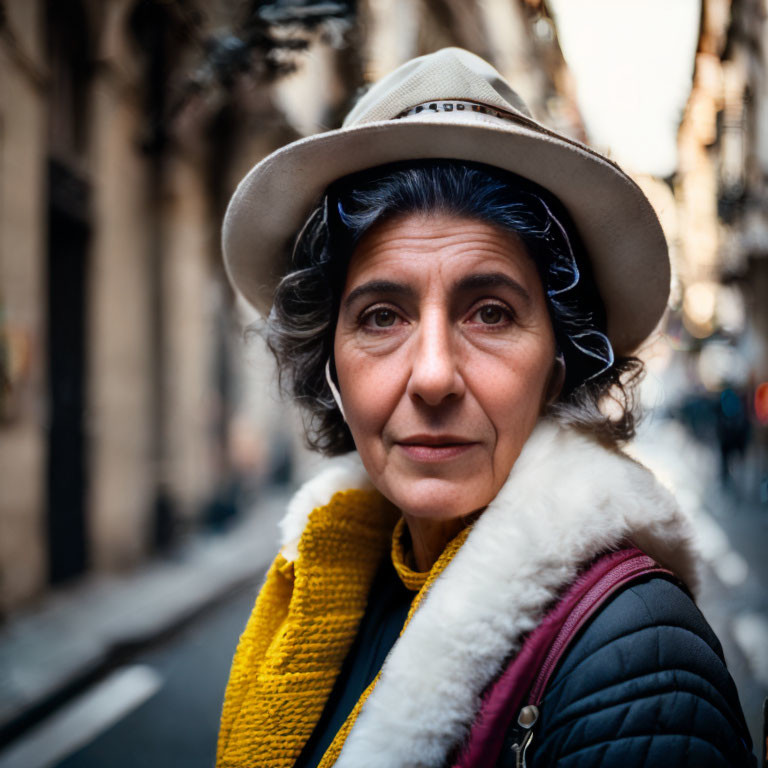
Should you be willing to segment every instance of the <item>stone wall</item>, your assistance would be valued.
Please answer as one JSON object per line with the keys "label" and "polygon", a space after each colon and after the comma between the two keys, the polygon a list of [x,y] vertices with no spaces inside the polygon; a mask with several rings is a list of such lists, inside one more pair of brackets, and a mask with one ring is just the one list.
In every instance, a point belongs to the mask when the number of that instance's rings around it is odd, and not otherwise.
{"label": "stone wall", "polygon": [[40,592],[47,581],[44,530],[44,494],[46,410],[44,391],[45,317],[43,313],[44,276],[43,272],[45,203],[44,198],[46,117],[44,83],[45,69],[40,34],[42,3],[34,0],[6,4],[8,28],[14,33],[14,45],[0,44],[0,346],[5,359],[0,406],[0,614]]}

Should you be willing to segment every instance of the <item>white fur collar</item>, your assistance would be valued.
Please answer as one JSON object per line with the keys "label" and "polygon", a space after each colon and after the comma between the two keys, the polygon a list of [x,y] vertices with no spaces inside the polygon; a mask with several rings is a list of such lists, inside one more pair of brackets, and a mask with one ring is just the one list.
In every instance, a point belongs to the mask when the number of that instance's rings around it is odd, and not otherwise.
{"label": "white fur collar", "polygon": [[[619,452],[610,451],[578,433],[542,421],[531,436],[503,488],[475,524],[467,540],[435,584],[387,658],[379,682],[360,713],[336,764],[337,768],[423,768],[442,765],[450,751],[463,738],[478,709],[480,693],[497,674],[510,651],[519,646],[520,637],[539,623],[543,610],[562,586],[572,581],[581,565],[626,537],[694,588],[696,581],[692,529],[672,497],[647,469]],[[289,557],[313,507],[327,503],[335,491],[371,486],[359,459],[344,458],[301,489],[291,503],[283,524],[284,554]]]}

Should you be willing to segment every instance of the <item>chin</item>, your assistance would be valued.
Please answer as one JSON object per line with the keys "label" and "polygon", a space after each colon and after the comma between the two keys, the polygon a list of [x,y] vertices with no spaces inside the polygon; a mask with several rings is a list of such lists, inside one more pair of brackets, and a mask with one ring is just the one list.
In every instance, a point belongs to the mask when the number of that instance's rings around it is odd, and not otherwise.
{"label": "chin", "polygon": [[437,478],[426,478],[415,480],[405,480],[397,484],[397,488],[391,494],[387,488],[380,491],[405,514],[414,517],[437,520],[449,520],[469,515],[486,506],[492,500],[494,493],[490,490],[475,483],[460,482]]}

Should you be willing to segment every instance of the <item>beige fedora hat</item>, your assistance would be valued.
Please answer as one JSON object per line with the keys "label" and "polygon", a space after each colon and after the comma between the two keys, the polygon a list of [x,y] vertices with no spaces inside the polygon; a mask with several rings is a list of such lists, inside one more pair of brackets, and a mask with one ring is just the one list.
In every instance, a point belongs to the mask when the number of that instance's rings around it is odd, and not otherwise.
{"label": "beige fedora hat", "polygon": [[449,48],[408,61],[372,86],[347,117],[342,128],[298,140],[275,151],[252,168],[238,186],[228,206],[223,225],[223,252],[227,272],[235,288],[263,315],[269,312],[275,287],[288,268],[294,238],[330,183],[348,174],[398,161],[442,158],[485,163],[525,177],[555,194],[570,214],[590,258],[597,286],[606,307],[608,336],[617,354],[630,353],[651,333],[664,312],[669,292],[670,272],[666,241],[654,211],[639,187],[617,165],[585,145],[553,131],[533,119],[521,98],[492,66],[475,55],[459,48]]}

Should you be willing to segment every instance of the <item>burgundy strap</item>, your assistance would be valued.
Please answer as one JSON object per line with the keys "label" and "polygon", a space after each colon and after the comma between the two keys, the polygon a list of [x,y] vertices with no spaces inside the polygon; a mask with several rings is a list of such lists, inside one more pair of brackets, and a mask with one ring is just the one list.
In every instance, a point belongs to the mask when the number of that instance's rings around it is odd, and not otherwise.
{"label": "burgundy strap", "polygon": [[525,639],[520,650],[485,693],[478,715],[473,724],[467,741],[453,768],[491,768],[496,764],[507,730],[524,704],[540,704],[549,680],[574,637],[599,607],[618,589],[632,581],[650,574],[674,576],[632,545],[600,556],[581,574],[539,624]]}

